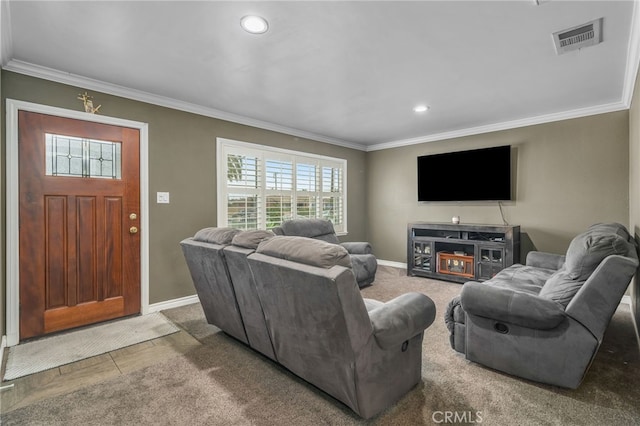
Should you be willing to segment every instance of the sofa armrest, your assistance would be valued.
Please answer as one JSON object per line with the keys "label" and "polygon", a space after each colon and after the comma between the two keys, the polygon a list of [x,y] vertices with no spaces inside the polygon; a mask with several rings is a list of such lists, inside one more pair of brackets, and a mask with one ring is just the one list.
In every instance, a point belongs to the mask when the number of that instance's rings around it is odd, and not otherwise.
{"label": "sofa armrest", "polygon": [[532,251],[527,254],[526,263],[527,266],[556,270],[560,269],[563,265],[565,261],[565,256],[561,255],[537,251]]}
{"label": "sofa armrest", "polygon": [[372,249],[370,243],[366,242],[345,242],[340,244],[347,250],[349,254],[372,254]]}
{"label": "sofa armrest", "polygon": [[418,293],[407,293],[387,302],[383,305],[375,308],[369,312],[371,322],[374,336],[379,346],[384,349],[387,349],[400,344],[409,339],[422,332],[434,322],[436,311],[434,302],[424,294]]}
{"label": "sofa armrest", "polygon": [[463,285],[461,296],[461,303],[464,310],[467,314],[488,318],[507,323],[529,328],[543,330],[555,328],[566,318],[564,308],[557,302],[537,296],[512,290],[508,288],[493,286],[476,282],[469,282]]}

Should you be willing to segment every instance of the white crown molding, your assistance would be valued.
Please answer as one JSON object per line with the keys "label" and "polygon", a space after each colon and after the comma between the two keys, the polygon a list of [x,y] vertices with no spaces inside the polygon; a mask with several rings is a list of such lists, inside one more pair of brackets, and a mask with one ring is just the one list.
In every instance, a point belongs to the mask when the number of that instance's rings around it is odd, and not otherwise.
{"label": "white crown molding", "polygon": [[486,133],[505,130],[571,119],[612,112],[628,109],[628,106],[622,102],[613,103],[544,115],[523,119],[457,130],[419,137],[382,143],[368,146],[367,151],[375,151],[444,140],[449,139]]}
{"label": "white crown molding", "polygon": [[630,108],[633,96],[638,70],[640,63],[640,6],[638,5],[638,1],[634,1],[632,16],[631,21],[630,37],[627,55],[627,60],[623,90],[622,100],[628,108]]}
{"label": "white crown molding", "polygon": [[629,109],[631,104],[640,63],[640,7],[637,0],[634,3],[631,21],[630,37],[627,54],[627,63],[623,85],[623,90],[620,102],[538,116],[529,118],[458,130],[408,139],[392,141],[367,146],[367,152],[394,148],[461,137],[504,130],[577,118]]}
{"label": "white crown molding", "polygon": [[156,105],[240,124],[286,134],[312,140],[362,151],[366,151],[366,146],[321,135],[231,113],[178,100],[127,87],[106,82],[18,60],[12,59],[2,68],[5,70],[81,88],[95,91]]}
{"label": "white crown molding", "polygon": [[10,14],[9,1],[0,1],[0,67],[5,65],[9,61],[13,54],[13,48],[11,24]]}
{"label": "white crown molding", "polygon": [[[630,39],[628,49],[624,83],[621,101],[612,103],[503,122],[406,139],[389,141],[372,145],[365,145],[341,140],[243,116],[174,99],[57,70],[13,59],[9,60],[3,69],[14,72],[109,94],[174,109],[303,138],[367,152],[401,147],[462,137],[559,121],[624,110],[630,107],[640,60],[640,11],[637,2],[634,2]],[[9,27],[3,25],[2,37],[3,41],[2,51],[5,55],[6,32],[10,35],[10,31],[4,29]],[[4,9],[0,18],[7,19],[8,9]],[[6,53],[10,55],[10,41]]]}

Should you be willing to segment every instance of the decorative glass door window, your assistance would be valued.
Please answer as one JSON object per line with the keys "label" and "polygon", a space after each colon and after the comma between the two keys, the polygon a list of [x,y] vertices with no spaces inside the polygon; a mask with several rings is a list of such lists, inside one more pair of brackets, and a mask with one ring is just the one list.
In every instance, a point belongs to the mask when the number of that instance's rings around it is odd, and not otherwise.
{"label": "decorative glass door window", "polygon": [[46,133],[45,138],[46,160],[45,175],[50,176],[121,179],[121,144],[118,142],[104,141],[92,139],[86,139],[70,136],[58,135]]}

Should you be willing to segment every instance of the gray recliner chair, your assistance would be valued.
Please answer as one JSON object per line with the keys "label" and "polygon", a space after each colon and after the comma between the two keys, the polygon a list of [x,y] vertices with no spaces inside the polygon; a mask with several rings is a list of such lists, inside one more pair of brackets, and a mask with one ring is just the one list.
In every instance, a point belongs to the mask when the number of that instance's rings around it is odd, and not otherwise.
{"label": "gray recliner chair", "polygon": [[407,293],[386,303],[362,298],[351,265],[348,252],[339,245],[302,237],[276,236],[260,243],[255,253],[247,256],[278,362],[295,374],[343,402],[362,417],[370,418],[398,400],[421,380],[422,349],[423,331],[434,321],[435,305],[431,299],[420,293]]}
{"label": "gray recliner chair", "polygon": [[514,265],[503,270],[490,280],[483,282],[466,282],[460,295],[451,301],[445,314],[445,321],[451,334],[450,341],[454,349],[465,354],[467,359],[504,372],[535,381],[575,389],[580,385],[602,341],[605,331],[639,265],[636,244],[623,225],[613,223],[595,225],[573,239],[565,256],[531,251],[527,256],[526,265]]}
{"label": "gray recliner chair", "polygon": [[371,245],[367,242],[347,242],[341,243],[338,239],[331,221],[323,219],[291,219],[283,222],[280,226],[273,228],[273,232],[277,235],[306,237],[324,241],[334,244],[342,245],[348,251],[352,265],[359,287],[363,287],[369,285],[374,282],[377,269],[377,260],[373,254]]}

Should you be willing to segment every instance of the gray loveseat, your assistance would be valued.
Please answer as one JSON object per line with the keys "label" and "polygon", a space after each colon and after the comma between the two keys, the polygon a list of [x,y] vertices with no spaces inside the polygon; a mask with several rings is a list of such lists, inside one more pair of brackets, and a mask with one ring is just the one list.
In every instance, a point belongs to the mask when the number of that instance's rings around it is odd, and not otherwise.
{"label": "gray loveseat", "polygon": [[529,252],[525,265],[516,264],[503,270],[490,280],[483,282],[466,282],[462,288],[461,295],[450,302],[445,313],[445,320],[450,332],[450,342],[454,349],[465,354],[467,359],[504,372],[535,381],[568,388],[577,388],[582,381],[599,347],[608,324],[638,267],[638,257],[634,240],[623,225],[613,223],[595,225],[573,239],[565,256],[539,252]]}
{"label": "gray loveseat", "polygon": [[423,332],[435,319],[435,305],[427,296],[417,293],[408,293],[385,303],[361,297],[348,252],[342,246],[308,238],[279,236],[272,237],[268,232],[208,228],[180,242],[208,321],[342,402],[364,418],[372,417],[398,400],[421,380]]}
{"label": "gray loveseat", "polygon": [[338,239],[331,221],[324,219],[291,219],[283,222],[280,226],[273,228],[273,232],[277,235],[306,237],[341,245],[348,251],[352,267],[360,288],[369,285],[374,282],[377,269],[377,260],[373,254],[371,245],[367,242],[347,242],[341,243]]}

